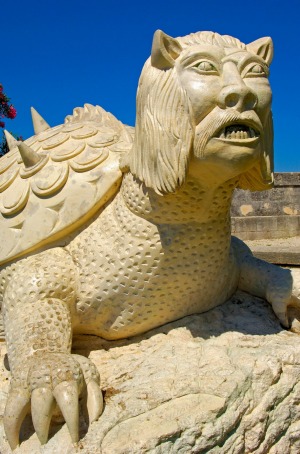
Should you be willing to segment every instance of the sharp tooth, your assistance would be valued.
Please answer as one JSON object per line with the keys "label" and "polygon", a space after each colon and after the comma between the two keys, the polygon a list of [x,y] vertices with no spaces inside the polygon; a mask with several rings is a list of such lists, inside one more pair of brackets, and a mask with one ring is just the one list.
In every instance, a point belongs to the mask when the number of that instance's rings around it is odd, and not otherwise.
{"label": "sharp tooth", "polygon": [[221,138],[225,138],[225,132],[224,128],[221,132],[220,137]]}
{"label": "sharp tooth", "polygon": [[243,138],[242,135],[242,131],[238,131],[236,135],[237,135],[237,139],[242,139]]}

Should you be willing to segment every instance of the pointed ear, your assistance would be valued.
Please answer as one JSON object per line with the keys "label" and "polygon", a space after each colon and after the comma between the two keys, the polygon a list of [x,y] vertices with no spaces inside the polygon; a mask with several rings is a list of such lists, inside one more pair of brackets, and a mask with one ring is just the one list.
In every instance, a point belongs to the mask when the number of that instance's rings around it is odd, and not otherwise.
{"label": "pointed ear", "polygon": [[151,65],[159,69],[168,69],[174,66],[176,58],[181,54],[182,48],[177,40],[169,36],[160,30],[157,30],[154,34],[151,53]]}
{"label": "pointed ear", "polygon": [[273,57],[273,43],[271,38],[269,37],[264,37],[250,43],[246,46],[249,51],[259,56],[260,57],[269,65],[271,64]]}

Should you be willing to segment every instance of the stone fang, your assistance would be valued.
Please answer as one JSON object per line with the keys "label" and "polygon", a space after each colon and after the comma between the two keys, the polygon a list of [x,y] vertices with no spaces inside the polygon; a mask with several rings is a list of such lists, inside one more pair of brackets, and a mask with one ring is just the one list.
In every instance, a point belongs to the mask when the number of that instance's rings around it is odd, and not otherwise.
{"label": "stone fang", "polygon": [[31,111],[32,119],[33,124],[34,132],[36,135],[40,133],[49,129],[50,129],[50,126],[42,117],[33,107],[31,107]]}

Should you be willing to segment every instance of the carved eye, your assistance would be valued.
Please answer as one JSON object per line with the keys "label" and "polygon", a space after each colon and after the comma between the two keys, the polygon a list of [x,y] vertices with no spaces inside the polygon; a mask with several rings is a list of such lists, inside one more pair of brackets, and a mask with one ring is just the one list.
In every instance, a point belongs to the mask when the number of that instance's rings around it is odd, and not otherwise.
{"label": "carved eye", "polygon": [[216,68],[211,62],[203,60],[195,65],[194,67],[200,71],[200,72],[213,74],[217,73],[217,69]]}
{"label": "carved eye", "polygon": [[268,75],[266,70],[263,66],[259,64],[254,64],[256,65],[251,66],[248,70],[246,74],[246,76],[258,77],[260,76],[267,77],[267,75]]}

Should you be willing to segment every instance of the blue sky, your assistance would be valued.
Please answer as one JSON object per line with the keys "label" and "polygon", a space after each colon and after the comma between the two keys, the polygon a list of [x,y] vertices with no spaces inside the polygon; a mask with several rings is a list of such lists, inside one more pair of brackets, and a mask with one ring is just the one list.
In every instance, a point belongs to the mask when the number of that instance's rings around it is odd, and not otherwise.
{"label": "blue sky", "polygon": [[29,107],[33,105],[51,126],[63,123],[65,116],[71,113],[74,107],[81,106],[85,103],[98,104],[115,115],[121,121],[131,125],[135,124],[135,96],[140,71],[150,52],[153,33],[158,28],[175,37],[202,30],[210,30],[234,36],[246,43],[263,36],[270,36],[274,39],[275,55],[271,70],[271,80],[274,98],[273,109],[275,128],[275,171],[300,171],[300,146],[298,131],[300,127],[300,53],[299,48],[300,0],[252,0],[244,2],[237,0],[180,0],[119,1],[39,0],[6,0],[1,6],[1,35],[2,47],[0,69],[0,80],[19,113],[14,121],[6,121],[6,128],[27,138],[33,134]]}

